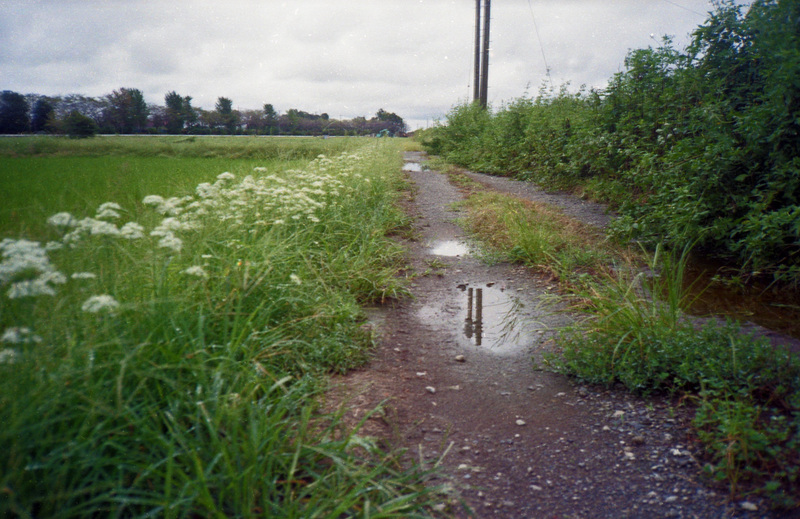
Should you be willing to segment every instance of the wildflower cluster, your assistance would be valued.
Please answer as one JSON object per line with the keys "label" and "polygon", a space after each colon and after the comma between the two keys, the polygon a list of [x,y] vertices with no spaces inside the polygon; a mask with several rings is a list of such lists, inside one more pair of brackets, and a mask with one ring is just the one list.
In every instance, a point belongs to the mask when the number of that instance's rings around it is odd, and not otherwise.
{"label": "wildflower cluster", "polygon": [[42,295],[55,295],[55,285],[64,284],[67,280],[63,274],[57,271],[48,258],[47,251],[40,243],[23,239],[17,240],[7,238],[0,242],[0,255],[2,259],[0,263],[0,287],[6,288],[6,296],[11,299],[34,297]]}
{"label": "wildflower cluster", "polygon": [[[58,212],[47,219],[48,224],[61,234],[61,239],[44,244],[23,239],[4,239],[0,244],[0,288],[8,299],[36,298],[42,296],[56,296],[59,284],[86,282],[97,278],[96,273],[80,271],[65,275],[52,264],[48,253],[63,249],[77,249],[91,240],[143,240],[151,236],[154,251],[164,250],[171,255],[178,255],[184,248],[185,234],[196,230],[213,221],[223,222],[232,231],[243,228],[244,233],[284,225],[292,221],[318,223],[325,208],[335,206],[342,198],[353,191],[352,181],[370,182],[358,172],[358,165],[367,158],[366,154],[345,153],[333,158],[320,155],[303,169],[286,170],[283,175],[266,174],[267,168],[257,167],[240,181],[230,172],[221,173],[213,183],[200,183],[192,195],[167,198],[157,195],[148,195],[141,202],[164,217],[149,232],[144,226],[134,221],[119,223],[126,211],[117,203],[107,201],[98,207],[93,217],[78,218],[67,212]],[[114,312],[121,304],[108,294],[88,296],[80,307],[82,311],[88,313]],[[3,332],[2,343],[35,343],[41,340],[33,331],[22,327],[11,327]],[[185,275],[207,280],[209,274],[202,265],[193,265],[180,271]],[[301,285],[301,278],[293,274],[290,280]]]}

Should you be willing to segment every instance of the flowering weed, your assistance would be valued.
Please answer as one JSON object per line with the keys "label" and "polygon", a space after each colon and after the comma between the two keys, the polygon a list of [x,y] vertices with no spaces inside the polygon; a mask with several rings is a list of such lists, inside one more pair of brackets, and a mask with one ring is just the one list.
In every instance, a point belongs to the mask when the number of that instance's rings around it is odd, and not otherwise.
{"label": "flowering weed", "polygon": [[372,505],[386,516],[414,516],[421,505],[420,475],[372,448],[357,453],[349,448],[354,434],[335,435],[336,418],[315,415],[314,397],[326,372],[345,370],[364,361],[371,339],[364,327],[359,302],[391,297],[405,290],[395,276],[403,255],[385,236],[407,222],[393,202],[399,183],[400,158],[396,144],[352,139],[342,151],[343,141],[333,143],[338,152],[278,169],[270,160],[243,171],[232,168],[188,192],[142,193],[136,201],[107,201],[82,209],[56,210],[45,221],[39,241],[7,238],[0,245],[0,424],[0,443],[0,515],[40,516],[135,515],[290,517],[358,513]]}

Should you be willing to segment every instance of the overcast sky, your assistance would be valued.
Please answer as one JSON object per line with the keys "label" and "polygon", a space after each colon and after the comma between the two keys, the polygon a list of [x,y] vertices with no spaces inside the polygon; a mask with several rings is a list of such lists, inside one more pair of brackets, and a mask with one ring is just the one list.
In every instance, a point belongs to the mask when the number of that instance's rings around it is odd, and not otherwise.
{"label": "overcast sky", "polygon": [[[329,114],[332,118],[371,117],[381,108],[401,115],[412,128],[432,124],[454,105],[472,97],[475,0],[39,0],[0,0],[0,90],[51,95],[75,93],[99,97],[121,87],[140,88],[148,102],[164,105],[164,95],[171,90],[193,98],[193,106],[212,109],[219,96],[229,97],[237,109],[259,109],[270,102],[280,114],[291,108]],[[628,50],[657,45],[662,35],[670,34],[682,50],[691,31],[704,21],[711,6],[710,0],[493,0],[492,11],[489,101],[495,106],[528,93],[534,96],[546,76],[545,59],[555,85],[569,81],[575,86],[603,87],[612,74],[620,70]]]}

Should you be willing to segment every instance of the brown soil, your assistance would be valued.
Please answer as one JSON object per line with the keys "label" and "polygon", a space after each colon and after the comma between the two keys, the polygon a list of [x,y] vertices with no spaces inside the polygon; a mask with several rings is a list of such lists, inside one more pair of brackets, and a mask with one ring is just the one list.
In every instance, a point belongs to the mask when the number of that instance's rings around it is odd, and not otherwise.
{"label": "brown soil", "polygon": [[[447,256],[433,255],[432,248],[441,241],[468,241],[454,219],[462,215],[450,207],[463,196],[441,173],[430,171],[407,172],[416,187],[409,209],[414,214],[417,239],[408,242],[409,264],[417,275],[411,288],[414,297],[370,311],[380,341],[370,365],[335,380],[328,404],[346,406],[349,419],[356,421],[382,404],[382,411],[368,420],[360,433],[381,438],[393,446],[406,448],[409,456],[429,467],[439,463],[440,469],[432,483],[444,487],[439,508],[445,516],[523,518],[663,518],[777,517],[758,499],[728,501],[725,488],[711,487],[702,475],[701,464],[688,431],[689,411],[675,402],[660,398],[641,399],[621,390],[582,385],[567,377],[535,369],[533,361],[548,347],[553,332],[572,318],[544,304],[555,287],[552,281],[513,264],[488,264],[475,255]],[[600,207],[569,197],[548,200],[573,217],[602,226],[608,217]],[[476,345],[475,312],[468,312],[469,288],[484,291],[483,344]],[[479,176],[478,180],[505,191],[534,190],[525,197],[535,196],[535,187]],[[491,321],[505,319],[517,330],[512,334],[490,334]],[[515,303],[508,312],[492,312],[491,296]],[[407,161],[424,163],[424,153],[406,153]]]}

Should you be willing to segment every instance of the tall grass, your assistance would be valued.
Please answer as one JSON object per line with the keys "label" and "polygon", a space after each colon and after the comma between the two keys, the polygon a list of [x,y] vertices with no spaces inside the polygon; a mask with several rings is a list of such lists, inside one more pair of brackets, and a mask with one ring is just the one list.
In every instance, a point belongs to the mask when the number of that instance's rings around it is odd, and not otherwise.
{"label": "tall grass", "polygon": [[693,433],[704,449],[707,461],[705,469],[712,478],[726,484],[733,496],[747,492],[768,496],[776,506],[794,508],[800,505],[797,498],[800,479],[800,359],[785,349],[773,347],[766,339],[743,333],[739,322],[696,321],[684,313],[691,305],[692,299],[683,281],[689,250],[665,252],[658,246],[647,269],[622,268],[591,283],[580,295],[590,316],[562,333],[558,341],[559,355],[549,355],[549,361],[556,369],[591,383],[610,385],[620,383],[636,393],[679,392],[697,405]]}
{"label": "tall grass", "polygon": [[622,248],[605,241],[602,235],[595,229],[567,217],[558,210],[543,204],[526,201],[502,194],[478,191],[472,194],[466,203],[469,208],[468,227],[475,235],[509,260],[521,263],[551,274],[568,283],[580,283],[585,276],[605,269],[615,254],[628,254]]}
{"label": "tall grass", "polygon": [[324,373],[345,370],[364,362],[371,343],[359,302],[394,296],[405,290],[394,276],[403,252],[385,236],[407,223],[393,203],[399,184],[400,161],[397,145],[362,141],[346,153],[318,157],[299,168],[281,169],[274,163],[235,175],[229,173],[172,197],[149,196],[137,202],[94,201],[79,212],[54,216],[38,241],[4,239],[0,269],[0,424],[0,516],[22,517],[131,516],[402,517],[422,514],[421,476],[352,431],[342,433],[336,416],[319,415],[314,397],[324,386]]}

